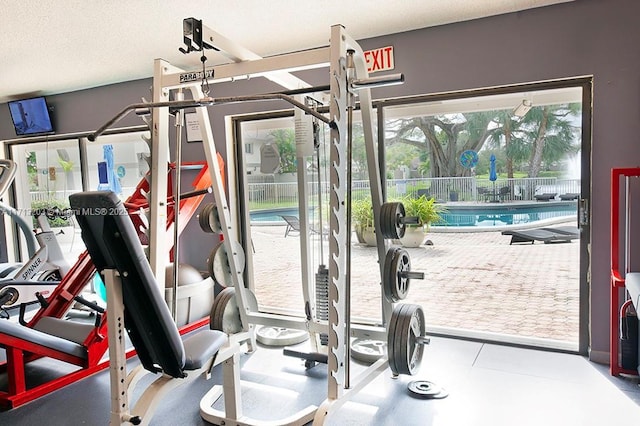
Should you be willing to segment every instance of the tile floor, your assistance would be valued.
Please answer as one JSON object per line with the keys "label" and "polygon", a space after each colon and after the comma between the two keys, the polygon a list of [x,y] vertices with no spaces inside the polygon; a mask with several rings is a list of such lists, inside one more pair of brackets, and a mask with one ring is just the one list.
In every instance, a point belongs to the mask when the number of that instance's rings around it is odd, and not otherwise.
{"label": "tile floor", "polygon": [[[426,349],[421,370],[416,376],[402,376],[394,380],[387,369],[326,420],[328,425],[476,426],[547,425],[578,426],[631,425],[640,422],[640,388],[637,381],[610,377],[605,367],[593,364],[580,356],[460,340],[434,337]],[[256,418],[267,420],[287,415],[310,404],[319,405],[326,396],[326,366],[320,365],[306,371],[302,361],[282,356],[282,349],[261,347],[254,353],[242,357],[243,399],[245,413]],[[42,425],[106,425],[109,417],[109,382],[106,370],[16,409],[0,412],[0,424],[21,426]],[[199,416],[199,400],[212,385],[221,383],[221,369],[218,365],[210,382],[200,379],[175,389],[160,405],[151,425],[207,425]],[[409,396],[406,384],[415,379],[429,380],[445,388],[450,394],[445,400],[422,400]],[[42,373],[60,366],[44,363],[32,371]],[[354,372],[365,367],[354,365]],[[266,391],[265,385],[277,386]]]}

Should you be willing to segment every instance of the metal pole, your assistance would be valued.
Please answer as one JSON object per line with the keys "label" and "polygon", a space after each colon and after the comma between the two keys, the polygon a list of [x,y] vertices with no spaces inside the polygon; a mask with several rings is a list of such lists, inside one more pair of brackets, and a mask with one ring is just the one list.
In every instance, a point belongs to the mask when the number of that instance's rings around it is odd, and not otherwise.
{"label": "metal pole", "polygon": [[[353,93],[347,88],[347,174],[346,221],[347,239],[346,258],[345,301],[345,389],[350,389],[350,363],[351,299],[351,241],[352,233],[351,229],[352,201],[352,154],[353,132],[353,110],[355,102]],[[352,80],[354,72],[353,54],[353,50],[347,51],[347,81]]]}
{"label": "metal pole", "polygon": [[[173,260],[173,274],[172,297],[171,311],[173,319],[177,324],[177,311],[178,297],[177,293],[178,281],[179,255],[179,238],[180,234],[179,227],[179,215],[181,196],[180,198],[181,184],[181,150],[182,128],[182,120],[183,118],[182,109],[177,109],[175,117],[176,138],[175,179],[175,187],[173,213],[174,218],[173,222],[174,230],[173,234],[174,239]],[[184,95],[181,90],[176,93],[177,100],[183,101]]]}

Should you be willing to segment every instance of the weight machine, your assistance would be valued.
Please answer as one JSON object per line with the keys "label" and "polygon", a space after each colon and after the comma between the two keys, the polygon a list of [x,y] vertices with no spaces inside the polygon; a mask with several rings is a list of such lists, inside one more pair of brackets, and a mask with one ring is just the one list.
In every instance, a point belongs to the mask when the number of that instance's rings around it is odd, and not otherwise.
{"label": "weight machine", "polygon": [[[632,196],[631,179],[636,181],[640,174],[640,168],[613,168],[611,172],[611,238],[610,315],[610,374],[616,376],[623,374],[635,376],[640,375],[640,335],[638,328],[637,312],[640,308],[640,273],[634,271],[631,258],[632,238]],[[626,316],[632,307],[636,310],[636,315]],[[622,304],[620,294],[624,293]],[[627,327],[623,325],[628,322]]]}
{"label": "weight machine", "polygon": [[[102,359],[108,347],[107,330],[107,316],[102,308],[93,306],[97,313],[95,324],[81,324],[64,320],[64,316],[77,301],[79,296],[96,272],[88,253],[84,252],[46,299],[28,322],[24,326],[8,320],[0,320],[0,345],[6,349],[7,361],[0,364],[0,373],[7,373],[7,389],[0,391],[0,405],[14,408],[89,376],[108,367],[110,361]],[[168,210],[166,224],[169,229],[173,226],[175,217],[180,216],[184,225],[195,212],[211,185],[207,164],[199,164],[200,171],[192,183],[194,190],[189,194],[185,194],[179,203],[174,202],[166,163],[163,170],[169,184],[168,197],[164,203]],[[27,364],[44,357],[52,358],[78,366],[77,370],[53,378],[35,386],[27,386]],[[141,217],[141,211],[149,206],[146,196],[150,191],[150,183],[144,177],[124,204],[140,238],[144,240],[147,222]],[[182,327],[179,332],[186,333],[207,324],[207,318]],[[125,356],[130,357],[135,353],[129,350]],[[168,165],[169,173],[174,166]]]}
{"label": "weight machine", "polygon": [[[328,416],[389,367],[394,375],[416,373],[420,365],[426,339],[424,315],[420,305],[395,304],[406,296],[410,280],[423,277],[411,270],[407,251],[390,245],[386,240],[402,236],[406,224],[411,223],[400,203],[384,203],[376,149],[370,87],[401,82],[401,74],[369,79],[362,49],[339,25],[332,26],[330,47],[288,54],[262,59],[211,30],[192,17],[183,22],[184,53],[214,49],[236,62],[207,69],[204,55],[202,72],[187,72],[159,59],[154,63],[153,101],[130,105],[90,136],[91,140],[132,110],[150,110],[152,114],[150,211],[149,220],[149,262],[159,287],[164,288],[166,201],[167,182],[163,173],[156,173],[168,163],[168,118],[170,110],[195,109],[200,126],[204,152],[209,168],[214,202],[201,211],[199,221],[205,231],[222,233],[223,238],[216,261],[209,262],[223,267],[211,270],[216,280],[230,286],[216,297],[211,316],[211,328],[224,328],[227,305],[233,303],[240,320],[240,327],[230,333],[228,347],[254,349],[255,327],[259,325],[301,330],[327,335],[328,397],[320,407],[311,406],[283,420],[287,424],[324,423]],[[243,274],[245,260],[237,224],[225,195],[224,186],[216,159],[217,153],[206,106],[263,100],[283,100],[329,126],[330,136],[329,258],[327,276],[327,318],[319,319],[310,288],[303,289],[311,310],[307,319],[258,312],[251,290],[245,286]],[[374,213],[380,276],[384,289],[381,299],[383,324],[379,326],[351,324],[349,264],[348,254],[351,242],[349,210],[351,124],[356,94],[360,100]],[[225,81],[256,76],[264,76],[288,88],[295,85],[307,92],[314,92],[312,88],[292,76],[289,71],[315,68],[329,64],[330,84],[329,118],[284,92],[219,98],[209,96],[209,82]],[[201,416],[207,421],[216,424],[262,424],[259,420],[245,416],[242,409],[239,352],[223,362],[223,386],[214,386],[202,399],[200,405]],[[375,339],[387,342],[389,352],[352,381],[350,369],[349,345],[351,337]],[[213,409],[212,404],[224,394],[224,411]],[[176,157],[180,155],[180,136],[178,131]],[[190,91],[192,99],[184,100],[184,90]],[[306,232],[306,225],[303,220],[301,234]],[[178,114],[175,123],[182,122]]]}

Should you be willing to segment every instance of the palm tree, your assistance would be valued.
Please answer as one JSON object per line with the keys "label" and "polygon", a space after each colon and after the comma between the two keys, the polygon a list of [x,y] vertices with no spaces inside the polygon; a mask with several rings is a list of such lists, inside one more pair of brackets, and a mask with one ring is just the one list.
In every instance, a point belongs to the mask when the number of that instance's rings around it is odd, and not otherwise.
{"label": "palm tree", "polygon": [[577,152],[579,148],[575,143],[578,127],[574,125],[575,117],[579,116],[580,104],[533,107],[522,120],[513,117],[510,110],[504,110],[427,116],[395,120],[388,125],[386,144],[402,143],[418,147],[428,153],[430,177],[463,176],[468,169],[463,168],[459,161],[461,153],[467,150],[479,151],[487,142],[497,149],[504,149],[508,177],[513,177],[516,166],[527,161],[528,177],[537,177],[542,169],[543,164],[550,164],[563,158],[568,154]]}

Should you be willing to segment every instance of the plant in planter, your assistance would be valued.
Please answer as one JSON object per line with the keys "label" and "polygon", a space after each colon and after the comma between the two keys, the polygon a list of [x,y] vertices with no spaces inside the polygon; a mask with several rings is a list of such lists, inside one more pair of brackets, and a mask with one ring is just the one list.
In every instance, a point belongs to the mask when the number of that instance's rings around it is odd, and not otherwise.
{"label": "plant in planter", "polygon": [[431,223],[438,222],[442,220],[441,214],[447,209],[444,205],[436,203],[435,198],[428,198],[424,195],[417,198],[409,196],[402,199],[402,203],[404,207],[406,217],[418,217],[418,224],[414,225],[406,225],[405,236],[400,240],[405,247],[417,247],[421,245],[429,228]]}
{"label": "plant in planter", "polygon": [[358,240],[358,242],[373,246],[376,245],[374,226],[374,218],[371,198],[365,198],[367,199],[355,200],[352,201],[352,219]]}

